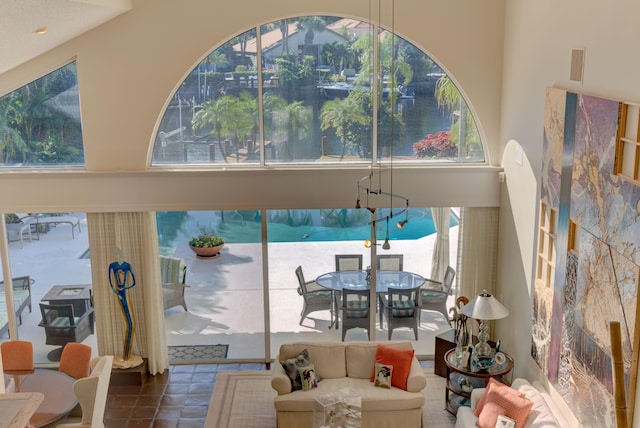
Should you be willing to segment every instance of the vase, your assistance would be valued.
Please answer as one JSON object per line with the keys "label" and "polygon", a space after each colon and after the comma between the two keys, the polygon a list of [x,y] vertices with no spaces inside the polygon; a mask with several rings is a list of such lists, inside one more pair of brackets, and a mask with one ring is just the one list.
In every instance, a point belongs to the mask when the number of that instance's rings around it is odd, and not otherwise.
{"label": "vase", "polygon": [[214,247],[199,247],[189,246],[196,255],[201,258],[214,258],[220,255],[220,250],[224,247],[224,243]]}

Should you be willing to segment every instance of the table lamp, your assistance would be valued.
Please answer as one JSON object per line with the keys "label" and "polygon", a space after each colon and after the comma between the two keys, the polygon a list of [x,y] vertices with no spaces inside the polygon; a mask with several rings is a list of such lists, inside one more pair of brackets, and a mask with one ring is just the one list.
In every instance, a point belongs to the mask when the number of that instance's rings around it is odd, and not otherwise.
{"label": "table lamp", "polygon": [[480,321],[478,338],[478,342],[475,346],[473,352],[474,356],[477,360],[480,369],[486,368],[491,365],[491,348],[488,343],[489,337],[487,321],[505,318],[509,315],[509,310],[498,300],[485,290],[462,308],[458,311],[462,314]]}

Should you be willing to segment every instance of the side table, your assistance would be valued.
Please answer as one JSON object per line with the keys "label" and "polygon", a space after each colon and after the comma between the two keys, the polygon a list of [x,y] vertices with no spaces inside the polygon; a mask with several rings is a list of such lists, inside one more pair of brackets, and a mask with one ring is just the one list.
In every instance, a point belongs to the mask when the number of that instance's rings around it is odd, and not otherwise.
{"label": "side table", "polygon": [[[487,385],[490,378],[494,378],[506,384],[510,385],[510,380],[505,377],[511,373],[514,366],[514,362],[513,358],[505,353],[506,361],[502,364],[495,363],[485,370],[469,370],[458,361],[455,354],[455,348],[446,352],[444,359],[447,369],[447,375],[445,393],[445,409],[455,415],[459,406],[464,405],[470,405],[471,390],[474,388],[483,387]],[[460,385],[461,381],[467,379],[472,383],[470,388],[464,391]]]}

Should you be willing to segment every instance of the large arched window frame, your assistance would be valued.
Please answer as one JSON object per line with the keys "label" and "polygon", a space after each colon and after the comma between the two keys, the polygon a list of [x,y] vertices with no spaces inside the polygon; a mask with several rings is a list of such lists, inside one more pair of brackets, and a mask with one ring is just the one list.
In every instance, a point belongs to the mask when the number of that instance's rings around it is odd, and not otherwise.
{"label": "large arched window frame", "polygon": [[172,96],[157,130],[151,162],[152,167],[196,166],[217,168],[291,166],[317,167],[343,165],[365,165],[389,162],[426,166],[437,164],[486,164],[484,144],[473,114],[466,101],[451,79],[434,60],[410,42],[376,25],[353,19],[330,16],[302,16],[260,25],[230,39],[209,53],[187,76]]}

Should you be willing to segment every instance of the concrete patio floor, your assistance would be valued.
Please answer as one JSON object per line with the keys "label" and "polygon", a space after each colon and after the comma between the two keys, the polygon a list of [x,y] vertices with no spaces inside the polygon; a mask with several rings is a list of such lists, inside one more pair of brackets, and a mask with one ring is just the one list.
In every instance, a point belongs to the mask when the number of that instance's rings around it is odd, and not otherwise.
{"label": "concrete patio floor", "polygon": [[[268,259],[269,291],[265,294],[262,282],[262,244],[227,243],[219,257],[214,259],[198,259],[185,244],[176,249],[174,256],[183,258],[187,267],[187,289],[185,294],[188,311],[176,306],[164,312],[168,345],[229,344],[228,360],[259,360],[266,354],[265,329],[272,333],[268,336],[270,359],[276,356],[280,344],[295,341],[341,340],[341,330],[329,329],[329,311],[319,311],[311,314],[299,325],[302,300],[296,290],[298,285],[294,270],[299,264],[303,267],[306,280],[312,280],[321,274],[335,270],[334,254],[364,254],[363,266],[370,265],[369,251],[358,241],[343,241],[270,243],[268,247]],[[35,361],[39,364],[49,364],[45,354],[57,347],[45,345],[45,332],[38,324],[41,318],[38,303],[53,285],[91,284],[91,260],[80,258],[89,247],[85,214],[76,212],[82,219],[82,231],[72,239],[69,225],[59,225],[32,242],[26,240],[22,249],[19,242],[10,242],[11,276],[30,275],[35,281],[32,287],[33,312],[24,311],[22,325],[18,327],[20,339],[33,341],[35,348]],[[423,360],[434,357],[434,336],[450,328],[442,316],[436,312],[422,311],[418,342],[414,340],[413,332],[408,329],[395,330],[392,340],[411,340],[418,356]],[[417,273],[428,278],[431,270],[431,256],[435,234],[416,240],[392,241],[390,253],[404,253],[404,270]],[[359,329],[347,331],[346,341],[367,340],[366,331]],[[450,232],[451,260],[455,260],[458,227],[452,227]],[[271,317],[265,322],[263,303],[264,298],[269,298]],[[83,342],[91,346],[97,355],[96,336],[92,335]],[[387,340],[387,331],[378,327],[375,335],[378,340]],[[450,296],[450,307],[455,297]]]}

